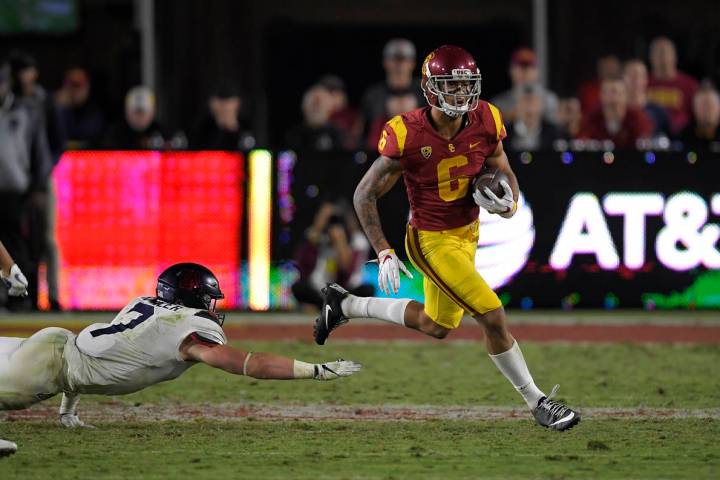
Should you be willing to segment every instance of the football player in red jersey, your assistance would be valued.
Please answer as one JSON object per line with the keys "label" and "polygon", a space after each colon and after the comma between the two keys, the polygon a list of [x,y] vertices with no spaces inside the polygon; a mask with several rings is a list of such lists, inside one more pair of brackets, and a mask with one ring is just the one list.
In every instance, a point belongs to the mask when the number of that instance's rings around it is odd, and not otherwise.
{"label": "football player in red jersey", "polygon": [[[356,317],[370,317],[404,326],[437,338],[445,338],[459,323],[465,311],[472,315],[484,330],[486,347],[493,362],[523,397],[540,425],[556,430],[566,430],[577,424],[581,417],[577,412],[552,399],[558,386],[547,397],[535,384],[518,345],[508,330],[502,303],[475,268],[474,260],[479,232],[479,207],[509,219],[516,211],[519,188],[501,144],[506,135],[500,113],[496,107],[480,99],[481,75],[473,57],[462,48],[447,45],[438,48],[428,55],[422,65],[422,87],[429,105],[392,118],[385,126],[378,147],[380,155],[360,182],[354,194],[354,206],[365,232],[378,255],[380,288],[389,294],[398,292],[401,271],[410,278],[410,273],[387,241],[382,230],[376,203],[403,175],[411,209],[411,216],[406,233],[406,250],[411,261],[424,276],[424,304],[408,299],[354,297],[337,284],[329,284],[324,291],[325,299],[322,311],[315,325],[315,341],[322,345],[333,329]],[[501,198],[489,190],[471,192],[472,181],[484,167],[502,170],[510,181],[501,182],[504,193]]]}

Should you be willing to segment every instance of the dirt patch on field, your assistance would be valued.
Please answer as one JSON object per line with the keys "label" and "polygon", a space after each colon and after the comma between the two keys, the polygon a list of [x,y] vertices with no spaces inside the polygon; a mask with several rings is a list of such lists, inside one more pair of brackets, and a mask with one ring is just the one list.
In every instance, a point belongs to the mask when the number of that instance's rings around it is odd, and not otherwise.
{"label": "dirt patch on field", "polygon": [[[555,342],[621,342],[644,343],[693,343],[720,344],[720,325],[594,325],[521,324],[511,326],[511,331],[515,337],[522,341]],[[228,337],[233,340],[258,341],[312,341],[312,324],[251,324],[241,325],[235,324],[225,325],[224,329]],[[333,332],[330,342],[335,340],[354,341],[396,341],[439,342],[437,340],[410,329],[384,324],[351,323]],[[475,325],[463,325],[448,336],[444,341],[480,341],[483,337],[481,329]],[[29,336],[40,328],[36,326],[12,325],[4,325],[0,323],[0,336],[7,335]],[[74,325],[69,328],[77,332],[85,325]]]}
{"label": "dirt patch on field", "polygon": [[[150,421],[172,420],[177,421],[193,421],[200,419],[231,421],[244,420],[278,421],[283,420],[371,420],[381,421],[400,420],[411,421],[434,420],[524,420],[531,418],[527,410],[522,408],[473,406],[397,406],[393,405],[379,406],[347,405],[340,406],[324,405],[303,405],[233,404],[206,405],[202,404],[188,405],[151,405],[129,406],[118,403],[87,405],[79,410],[81,418],[87,422]],[[602,419],[611,418],[634,419],[683,418],[720,418],[720,409],[689,409],[637,408],[580,408],[584,419]],[[58,415],[56,409],[44,406],[39,406],[27,410],[10,412],[0,412],[0,419],[7,421],[52,420]]]}

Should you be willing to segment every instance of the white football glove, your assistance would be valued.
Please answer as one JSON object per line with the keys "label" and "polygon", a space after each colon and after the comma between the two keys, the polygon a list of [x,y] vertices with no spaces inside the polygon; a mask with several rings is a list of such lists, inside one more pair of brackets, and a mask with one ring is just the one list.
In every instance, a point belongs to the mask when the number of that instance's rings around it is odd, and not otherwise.
{"label": "white football glove", "polygon": [[387,249],[382,251],[378,255],[378,264],[379,268],[378,275],[378,281],[380,289],[385,293],[390,295],[392,286],[392,293],[397,294],[400,286],[400,270],[411,280],[413,277],[402,261],[396,256],[394,249]]}
{"label": "white football glove", "polygon": [[60,414],[60,422],[64,427],[69,428],[74,428],[95,429],[94,425],[85,424],[76,414],[67,413],[63,414]]}
{"label": "white football glove", "polygon": [[512,190],[510,186],[506,181],[503,180],[499,182],[505,192],[502,198],[495,195],[487,186],[482,193],[478,188],[473,193],[473,198],[476,204],[483,208],[492,214],[497,214],[506,217],[512,216],[515,212],[516,207]]}
{"label": "white football glove", "polygon": [[334,380],[341,377],[347,377],[357,372],[362,368],[361,364],[341,359],[338,359],[337,361],[320,364],[315,364],[315,374],[313,378],[317,380],[326,381]]}
{"label": "white football glove", "polygon": [[9,290],[8,294],[11,296],[21,296],[23,297],[28,295],[27,286],[28,288],[28,281],[16,263],[11,267],[8,277],[0,270],[0,277],[5,285]]}

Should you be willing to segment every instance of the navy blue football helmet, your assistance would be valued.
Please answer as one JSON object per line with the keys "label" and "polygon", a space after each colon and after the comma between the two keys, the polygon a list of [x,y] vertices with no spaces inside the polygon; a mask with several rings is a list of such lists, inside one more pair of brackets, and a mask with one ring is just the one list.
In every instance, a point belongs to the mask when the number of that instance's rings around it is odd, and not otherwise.
{"label": "navy blue football helmet", "polygon": [[223,299],[224,295],[220,289],[219,283],[216,277],[208,268],[196,263],[179,263],[171,266],[164,270],[158,278],[156,292],[157,297],[169,303],[177,304],[192,308],[202,309],[211,312],[219,325],[223,324],[225,315],[216,311],[217,300]]}

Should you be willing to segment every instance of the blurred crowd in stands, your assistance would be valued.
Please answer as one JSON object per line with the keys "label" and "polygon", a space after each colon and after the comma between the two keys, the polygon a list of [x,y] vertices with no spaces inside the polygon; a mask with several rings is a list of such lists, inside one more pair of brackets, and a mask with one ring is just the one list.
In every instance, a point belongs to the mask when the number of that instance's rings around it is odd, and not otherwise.
{"label": "blurred crowd in stands", "polygon": [[[678,148],[718,148],[720,109],[717,89],[707,81],[700,82],[678,69],[678,53],[670,38],[658,37],[651,42],[648,54],[649,64],[640,58],[621,59],[611,54],[597,60],[597,77],[578,86],[576,95],[562,98],[539,82],[539,63],[536,55],[529,47],[516,50],[509,60],[510,89],[488,100],[502,111],[508,131],[508,149],[517,151],[592,147],[592,141],[611,141],[615,148],[666,149],[674,142]],[[34,112],[30,115],[41,123],[53,158],[65,149],[251,149],[256,142],[240,91],[229,80],[219,83],[208,97],[205,116],[181,131],[170,132],[157,117],[156,94],[147,86],[135,86],[125,96],[123,118],[111,119],[92,99],[92,80],[88,71],[80,67],[68,68],[59,90],[48,93],[39,83],[38,65],[30,54],[15,51],[3,65],[3,81],[9,94],[3,96],[4,108],[26,107]],[[410,40],[393,38],[385,46],[381,56],[386,78],[367,88],[357,106],[350,105],[343,78],[326,74],[309,87],[298,102],[304,121],[285,133],[283,146],[303,150],[375,150],[384,122],[396,115],[426,105],[418,75],[418,53]],[[481,64],[481,71],[487,75],[499,75],[489,66]]]}
{"label": "blurred crowd in stands", "polygon": [[[576,96],[561,98],[539,82],[539,63],[535,52],[528,48],[520,48],[513,53],[509,63],[510,89],[488,100],[501,110],[508,130],[506,149],[512,152],[547,150],[670,149],[707,149],[720,153],[720,100],[717,89],[708,81],[700,82],[678,69],[677,52],[672,40],[659,36],[650,43],[649,66],[640,58],[621,59],[611,54],[597,60],[597,78],[579,85]],[[386,44],[382,57],[386,80],[367,88],[357,111],[349,106],[342,79],[336,76],[324,76],[307,90],[302,101],[304,121],[286,135],[286,146],[301,150],[361,149],[374,150],[385,122],[393,116],[426,105],[417,75],[417,54],[410,40],[394,39]]]}
{"label": "blurred crowd in stands", "polygon": [[[124,98],[124,117],[113,119],[93,101],[91,76],[86,68],[69,67],[58,90],[50,93],[40,85],[40,70],[34,58],[28,53],[16,51],[0,63],[0,238],[21,265],[44,259],[47,266],[50,307],[57,310],[57,253],[54,244],[54,197],[49,175],[66,149],[164,149],[247,150],[257,146],[242,96],[233,82],[220,82],[208,97],[204,116],[183,131],[169,131],[158,117],[156,93],[141,84],[130,89]],[[597,78],[579,85],[575,96],[559,96],[540,82],[539,60],[533,49],[519,48],[509,58],[510,89],[488,100],[501,110],[508,133],[506,151],[641,149],[675,150],[704,149],[720,153],[720,99],[716,86],[678,70],[678,52],[669,37],[653,38],[646,60],[639,58],[621,59],[611,54],[597,59]],[[283,147],[302,151],[375,150],[385,122],[396,115],[426,105],[418,76],[418,53],[412,41],[394,38],[385,45],[381,57],[386,78],[367,88],[357,107],[350,103],[343,78],[330,74],[321,77],[298,99],[303,121],[285,133]],[[354,239],[354,227],[340,221],[342,209],[327,207],[326,218],[318,218],[303,252],[298,253],[298,262],[306,267],[296,291],[304,303],[317,304],[319,283],[316,265],[331,265],[323,258],[325,249],[340,249],[349,266],[352,249],[367,249]],[[339,264],[331,264],[332,276],[351,276],[356,274]],[[37,269],[23,268],[31,281],[31,291],[37,291]],[[498,76],[497,66],[481,65],[481,72]],[[323,245],[310,241],[314,237],[326,239]]]}

